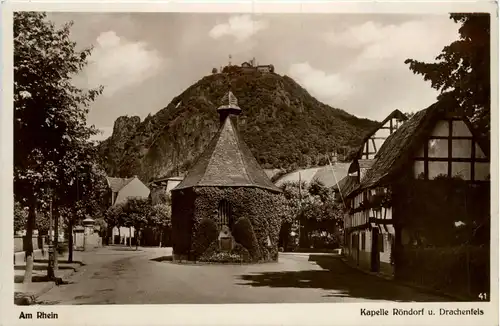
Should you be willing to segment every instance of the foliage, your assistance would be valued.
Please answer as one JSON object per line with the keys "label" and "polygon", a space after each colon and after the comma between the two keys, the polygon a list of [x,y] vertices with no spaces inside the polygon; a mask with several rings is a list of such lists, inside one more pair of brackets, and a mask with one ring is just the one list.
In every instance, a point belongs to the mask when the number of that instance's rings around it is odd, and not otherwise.
{"label": "foliage", "polygon": [[475,184],[455,178],[442,177],[434,180],[408,180],[402,181],[393,192],[393,202],[396,210],[404,209],[405,213],[400,220],[401,225],[408,233],[413,245],[422,247],[470,244],[478,245],[489,244],[490,216],[490,188],[488,183],[480,184]]}
{"label": "foliage", "polygon": [[325,187],[319,180],[314,180],[308,185],[303,181],[299,187],[299,182],[287,182],[282,185],[282,189],[286,199],[287,211],[288,217],[283,221],[295,225],[301,224],[301,233],[300,246],[305,247],[309,247],[312,236],[320,234],[324,241],[330,242],[333,236],[338,243],[343,223],[343,218],[344,214],[342,205],[335,197],[332,189]]}
{"label": "foliage", "polygon": [[19,202],[15,202],[14,207],[14,232],[16,232],[24,230],[26,226],[26,221],[28,216],[28,212],[27,207],[23,207]]}
{"label": "foliage", "polygon": [[430,287],[444,292],[468,297],[473,300],[479,300],[476,294],[483,293],[490,293],[490,268],[489,263],[490,259],[489,248],[489,244],[484,246],[463,246],[432,248],[403,248],[398,260],[396,267],[396,277],[400,280],[413,283],[422,286]]}
{"label": "foliage", "polygon": [[[32,247],[31,237],[33,229],[36,225],[36,209],[40,204],[44,210],[48,199],[55,199],[56,205],[69,205],[67,174],[72,172],[67,169],[76,165],[74,157],[81,153],[81,148],[90,148],[89,137],[97,133],[95,128],[87,125],[86,118],[91,102],[102,92],[102,88],[82,90],[74,86],[72,80],[85,66],[91,53],[91,47],[79,51],[75,42],[71,41],[70,34],[71,22],[58,28],[46,19],[46,14],[42,12],[24,12],[14,12],[13,32],[14,42],[14,188],[15,200],[30,208],[26,227],[28,240],[27,247],[27,264],[25,281],[31,281],[32,265]],[[72,207],[84,207],[89,202],[72,205]]]}
{"label": "foliage", "polygon": [[260,248],[250,220],[248,218],[242,217],[237,220],[233,227],[232,234],[236,242],[242,245],[246,249],[247,249],[252,260],[257,261],[261,258]]}
{"label": "foliage", "polygon": [[198,260],[202,262],[223,263],[244,263],[251,262],[251,257],[247,249],[242,246],[242,245],[237,243],[232,250],[228,251],[219,251],[218,241],[213,241],[204,253],[200,256]]}
{"label": "foliage", "polygon": [[112,228],[115,227],[119,227],[124,225],[124,217],[123,206],[121,205],[113,205],[108,208],[104,215],[106,223]]}
{"label": "foliage", "polygon": [[216,216],[219,203],[223,199],[231,204],[231,214],[234,221],[244,217],[250,221],[256,237],[260,252],[267,248],[268,235],[271,242],[269,258],[277,258],[278,240],[283,211],[276,203],[280,201],[282,195],[258,188],[247,188],[201,187],[179,191],[173,191],[172,196],[172,240],[174,253],[178,255],[189,255],[192,251],[192,247],[197,235],[196,230],[203,219],[212,219]]}
{"label": "foliage", "polygon": [[204,218],[200,223],[196,232],[196,235],[193,242],[193,253],[195,257],[200,257],[209,247],[213,242],[217,240],[218,234],[217,226],[213,220],[208,218]]}
{"label": "foliage", "polygon": [[372,121],[358,118],[338,109],[333,108],[317,101],[291,78],[274,74],[242,73],[236,71],[228,74],[214,74],[204,77],[172,100],[168,106],[141,122],[122,116],[115,122],[114,135],[100,145],[101,154],[106,162],[106,171],[113,175],[125,177],[136,174],[145,180],[162,175],[174,175],[188,170],[198,156],[208,144],[218,129],[219,119],[216,110],[230,82],[242,110],[240,117],[239,128],[243,138],[262,167],[292,170],[296,168],[326,164],[326,155],[333,153],[338,147],[346,147],[351,153],[357,149],[364,135],[377,124]]}
{"label": "foliage", "polygon": [[480,13],[469,13],[465,14],[451,14],[450,18],[461,25],[459,29],[460,38],[443,48],[442,52],[436,57],[437,63],[425,63],[410,59],[405,61],[414,73],[422,75],[426,81],[431,81],[431,86],[441,92],[438,100],[450,103],[451,108],[455,104],[469,112],[475,122],[475,126],[484,134],[489,134],[490,122],[490,89],[491,85],[490,74],[490,14]]}
{"label": "foliage", "polygon": [[169,205],[163,204],[158,204],[153,206],[150,212],[149,222],[150,226],[164,227],[171,228],[171,208]]}

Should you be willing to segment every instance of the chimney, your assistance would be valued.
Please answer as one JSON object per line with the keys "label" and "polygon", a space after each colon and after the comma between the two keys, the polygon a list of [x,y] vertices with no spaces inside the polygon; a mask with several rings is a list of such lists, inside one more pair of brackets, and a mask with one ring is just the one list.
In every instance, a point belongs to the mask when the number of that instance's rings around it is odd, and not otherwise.
{"label": "chimney", "polygon": [[220,126],[222,126],[228,116],[231,118],[237,127],[237,116],[241,113],[241,109],[238,105],[238,101],[234,94],[229,90],[224,96],[221,101],[221,104],[217,110],[220,118]]}

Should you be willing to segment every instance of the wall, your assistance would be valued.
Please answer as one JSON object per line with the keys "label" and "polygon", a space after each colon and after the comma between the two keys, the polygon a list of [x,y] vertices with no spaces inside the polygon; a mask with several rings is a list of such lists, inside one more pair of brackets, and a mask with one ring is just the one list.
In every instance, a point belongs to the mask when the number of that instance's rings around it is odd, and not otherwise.
{"label": "wall", "polygon": [[[114,227],[112,230],[112,235],[111,244],[126,244],[129,240],[130,242],[130,238],[135,238],[135,231],[134,227],[123,227],[117,228],[119,227]],[[120,236],[120,242],[118,243],[114,240],[119,236]]]}
{"label": "wall", "polygon": [[[46,245],[46,236],[33,236],[32,238],[33,250],[41,249],[42,247]],[[25,250],[24,247],[24,240],[25,242],[24,236],[15,235],[14,238],[14,252],[21,252]]]}
{"label": "wall", "polygon": [[142,183],[138,178],[134,178],[133,180],[120,190],[115,201],[115,204],[120,204],[126,202],[129,197],[148,198],[150,192],[149,188]]}

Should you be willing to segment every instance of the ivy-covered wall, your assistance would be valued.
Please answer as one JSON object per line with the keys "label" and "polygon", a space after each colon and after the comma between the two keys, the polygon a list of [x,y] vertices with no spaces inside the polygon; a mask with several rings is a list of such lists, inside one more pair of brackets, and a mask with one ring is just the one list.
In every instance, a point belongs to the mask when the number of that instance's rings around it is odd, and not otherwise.
{"label": "ivy-covered wall", "polygon": [[[241,187],[197,187],[192,190],[180,192],[175,190],[172,194],[173,208],[172,224],[173,233],[177,233],[174,240],[174,254],[189,255],[189,260],[196,260],[193,254],[193,246],[201,220],[211,219],[217,224],[219,202],[223,199],[230,203],[232,220],[236,223],[241,218],[247,218],[252,225],[258,244],[261,257],[258,261],[270,261],[277,260],[278,254],[278,243],[282,217],[281,194],[257,188]],[[272,246],[268,246],[268,235]]]}
{"label": "ivy-covered wall", "polygon": [[184,189],[186,190],[174,191],[172,193],[172,245],[174,254],[187,256],[191,249],[191,239],[194,210],[194,204],[196,196],[192,189]]}

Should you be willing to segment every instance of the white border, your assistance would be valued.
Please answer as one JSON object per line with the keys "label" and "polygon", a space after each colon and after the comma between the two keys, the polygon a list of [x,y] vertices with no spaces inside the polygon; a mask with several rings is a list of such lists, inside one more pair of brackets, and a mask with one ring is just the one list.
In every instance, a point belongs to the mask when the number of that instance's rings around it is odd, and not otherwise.
{"label": "white border", "polygon": [[[491,12],[492,90],[498,90],[498,20],[496,6],[493,2],[450,1],[443,2],[384,2],[338,1],[334,3],[323,1],[302,2],[298,1],[240,1],[236,3],[221,2],[171,1],[166,2],[154,1],[135,3],[128,1],[63,3],[63,1],[44,2],[40,1],[7,2],[2,4],[2,104],[0,112],[0,140],[1,144],[0,179],[1,183],[0,204],[2,211],[0,226],[2,231],[0,256],[2,261],[0,289],[0,325],[25,325],[29,324],[50,325],[259,325],[359,325],[370,324],[395,325],[498,325],[498,202],[492,200],[491,237],[491,301],[487,303],[387,303],[277,304],[229,305],[125,305],[20,307],[13,305],[13,272],[10,264],[13,250],[12,235],[12,209],[13,205],[12,166],[13,73],[12,44],[12,12],[26,10],[48,11],[169,12],[216,12],[283,13],[391,13],[426,14],[456,12]],[[452,309],[481,308],[486,313],[482,316],[426,316],[420,317],[360,317],[360,308],[376,309],[381,308],[392,309],[393,307],[404,308],[432,308],[437,311],[440,307]],[[492,148],[491,153],[492,199],[499,198],[498,185],[498,141],[498,92],[492,91]],[[20,311],[33,312],[44,310],[58,312],[59,320],[41,320],[25,321],[17,319]]]}

